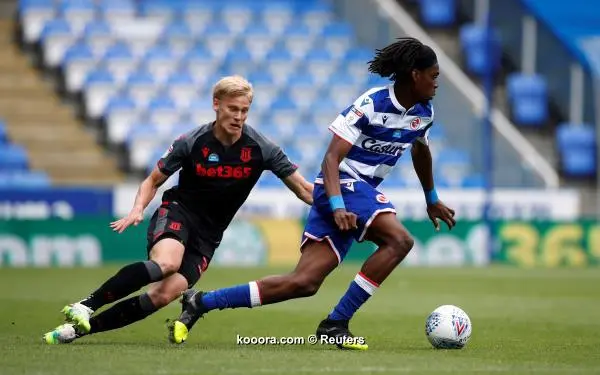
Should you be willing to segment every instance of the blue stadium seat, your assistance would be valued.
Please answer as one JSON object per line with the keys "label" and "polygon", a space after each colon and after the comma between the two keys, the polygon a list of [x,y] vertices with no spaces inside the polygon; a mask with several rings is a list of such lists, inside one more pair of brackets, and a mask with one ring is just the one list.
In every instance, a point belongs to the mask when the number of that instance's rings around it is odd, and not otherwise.
{"label": "blue stadium seat", "polygon": [[229,28],[233,34],[238,35],[247,27],[247,25],[254,21],[257,13],[262,6],[259,2],[249,2],[229,2],[225,4],[221,10],[221,19]]}
{"label": "blue stadium seat", "polygon": [[179,121],[180,115],[180,111],[175,102],[172,98],[165,94],[156,97],[151,100],[148,105],[148,120],[159,126],[166,126],[171,127]]}
{"label": "blue stadium seat", "polygon": [[129,164],[132,169],[137,170],[144,170],[150,161],[153,155],[153,151],[157,148],[172,141],[171,136],[171,127],[167,127],[148,123],[136,123],[130,128],[127,136],[126,143],[129,149]]}
{"label": "blue stadium seat", "polygon": [[58,7],[59,11],[64,19],[68,21],[77,35],[85,28],[85,26],[88,22],[93,21],[96,15],[96,8],[93,0],[63,0]]}
{"label": "blue stadium seat", "polygon": [[14,171],[10,172],[0,172],[0,178],[4,183],[0,185],[1,188],[15,189],[20,190],[31,190],[47,188],[51,186],[51,181],[47,173],[42,171]]}
{"label": "blue stadium seat", "polygon": [[228,70],[237,74],[244,76],[248,76],[252,72],[256,70],[256,64],[253,60],[252,54],[244,47],[236,48],[231,50],[226,54],[224,62]]}
{"label": "blue stadium seat", "polygon": [[137,62],[131,49],[128,45],[122,42],[118,42],[108,47],[103,56],[103,62],[106,67],[114,76],[119,81],[125,80],[128,75],[136,68]]}
{"label": "blue stadium seat", "polygon": [[343,63],[346,67],[347,71],[357,79],[363,82],[366,80],[368,71],[367,68],[367,62],[373,59],[374,53],[368,49],[355,47],[347,50],[343,58]]}
{"label": "blue stadium seat", "polygon": [[178,61],[169,46],[163,45],[156,45],[147,50],[143,58],[143,65],[148,71],[152,73],[158,82],[162,82],[166,80],[168,76],[176,70],[178,66]]}
{"label": "blue stadium seat", "polygon": [[307,52],[313,45],[314,36],[309,27],[301,23],[292,23],[287,26],[282,37],[283,43],[293,58],[297,60],[303,59]]}
{"label": "blue stadium seat", "polygon": [[170,47],[174,54],[178,56],[184,55],[188,51],[194,46],[194,34],[192,28],[188,24],[181,22],[174,22],[167,25],[164,29],[161,36],[161,41]]}
{"label": "blue stadium seat", "polygon": [[276,83],[282,84],[286,81],[288,76],[296,69],[296,63],[293,57],[288,50],[280,47],[282,46],[275,45],[272,50],[268,52],[265,60],[267,69],[269,71]]}
{"label": "blue stadium seat", "polygon": [[265,120],[259,127],[260,132],[264,134],[275,142],[281,145],[285,144],[292,139],[294,130],[294,126],[285,126]]}
{"label": "blue stadium seat", "polygon": [[[331,123],[339,114],[344,108],[338,107],[335,101],[334,101],[328,96],[319,96],[313,103],[310,109],[310,113],[309,114],[311,122],[318,125],[319,129],[321,129],[321,134],[326,135],[328,132],[327,128]],[[348,105],[352,102],[349,102],[344,105]]]}
{"label": "blue stadium seat", "polygon": [[327,85],[328,91],[327,95],[333,99],[333,108],[338,112],[342,110],[352,103],[363,91],[363,86],[359,80],[357,80],[355,76],[343,70],[341,70],[331,75]]}
{"label": "blue stadium seat", "polygon": [[22,146],[14,144],[6,144],[0,147],[0,170],[10,171],[13,170],[24,170],[28,169],[28,157],[25,148]]}
{"label": "blue stadium seat", "polygon": [[259,18],[262,22],[270,31],[274,35],[281,35],[287,27],[292,21],[294,17],[294,10],[289,3],[281,2],[273,2],[265,6],[260,13]]}
{"label": "blue stadium seat", "polygon": [[187,109],[191,121],[197,124],[202,124],[207,123],[214,120],[215,113],[212,107],[213,102],[211,97],[197,97],[192,99]]}
{"label": "blue stadium seat", "polygon": [[544,124],[548,117],[548,91],[545,79],[539,75],[528,75],[516,73],[510,75],[507,79],[507,91],[508,99],[510,103],[513,117],[517,124],[530,126],[540,126]]}
{"label": "blue stadium seat", "polygon": [[201,36],[207,49],[210,50],[213,55],[219,58],[223,58],[234,44],[236,38],[235,36],[227,25],[221,22],[211,22],[206,28]]}
{"label": "blue stadium seat", "polygon": [[595,128],[590,125],[579,125],[562,123],[557,127],[556,138],[557,146],[560,152],[561,168],[564,174],[573,177],[587,177],[594,176],[596,172],[596,152],[597,148],[596,141]]}
{"label": "blue stadium seat", "polygon": [[290,97],[299,108],[306,109],[312,104],[316,97],[318,92],[317,87],[317,83],[311,74],[305,73],[297,73],[289,76],[287,82],[288,92]]}
{"label": "blue stadium seat", "polygon": [[203,32],[212,21],[219,18],[220,10],[223,5],[221,2],[209,1],[186,1],[181,3],[180,16],[192,29],[194,33]]}
{"label": "blue stadium seat", "polygon": [[140,2],[139,7],[140,15],[148,19],[155,19],[161,21],[168,22],[174,19],[178,14],[177,2],[173,1],[163,0],[148,0]]}
{"label": "blue stadium seat", "polygon": [[120,144],[124,142],[127,134],[132,125],[135,123],[139,115],[139,110],[134,100],[128,96],[122,94],[111,97],[104,110],[104,117],[106,121],[107,138],[110,144]]}
{"label": "blue stadium seat", "polygon": [[17,2],[20,20],[23,26],[24,40],[27,43],[33,43],[38,41],[43,28],[46,22],[54,17],[56,11],[52,0],[22,0]]}
{"label": "blue stadium seat", "polygon": [[148,103],[156,94],[158,87],[156,80],[153,74],[146,70],[136,70],[129,75],[126,82],[127,90],[129,95],[135,102],[137,107],[145,107]]}
{"label": "blue stadium seat", "polygon": [[83,87],[84,89],[84,99],[86,114],[89,118],[96,119],[100,118],[104,112],[105,107],[109,99],[117,91],[117,84],[111,72],[103,68],[95,69],[89,71],[84,81]]}
{"label": "blue stadium seat", "polygon": [[339,58],[344,56],[353,43],[354,39],[354,32],[351,25],[346,22],[332,22],[327,24],[326,24],[322,30],[320,37],[322,38],[321,43],[331,52],[334,57]]}
{"label": "blue stadium seat", "polygon": [[263,112],[270,107],[271,103],[277,95],[279,91],[278,86],[269,72],[262,70],[258,70],[248,75],[248,81],[253,85],[254,95],[252,107],[252,111],[256,110]]}
{"label": "blue stadium seat", "polygon": [[[475,24],[468,24],[460,27],[460,36],[461,46],[466,66],[468,71],[481,77],[490,68],[492,72],[496,72],[500,66],[501,49],[498,35],[492,30],[487,32],[485,28]],[[491,44],[488,48],[486,41],[488,33],[491,36]]]}
{"label": "blue stadium seat", "polygon": [[62,19],[53,19],[46,22],[41,33],[40,37],[42,44],[44,64],[49,67],[58,67],[66,50],[77,39],[74,31],[66,20]]}
{"label": "blue stadium seat", "polygon": [[189,106],[191,99],[198,94],[197,86],[191,74],[185,70],[179,70],[172,74],[166,81],[167,88],[166,89],[169,96],[173,98],[177,106],[181,108]]}
{"label": "blue stadium seat", "polygon": [[268,52],[273,46],[277,38],[264,24],[260,23],[259,24],[251,23],[242,34],[242,42],[250,53],[254,61],[262,61]]}
{"label": "blue stadium seat", "polygon": [[337,70],[338,66],[337,62],[334,58],[330,51],[325,48],[312,48],[307,53],[305,57],[305,69],[312,74],[317,83],[322,84],[326,82],[333,73]]}
{"label": "blue stadium seat", "polygon": [[2,120],[0,120],[0,148],[1,146],[9,141],[8,138],[5,122]]}
{"label": "blue stadium seat", "polygon": [[193,49],[189,50],[183,57],[182,61],[182,65],[186,67],[193,77],[196,82],[201,82],[214,73],[218,67],[221,61],[212,54],[210,50],[201,45],[196,45]]}
{"label": "blue stadium seat", "polygon": [[271,122],[279,126],[286,127],[292,127],[300,122],[301,116],[298,105],[289,96],[281,95],[273,101],[271,105]]}
{"label": "blue stadium seat", "polygon": [[420,0],[420,14],[422,22],[426,25],[435,27],[444,26],[450,26],[456,23],[456,0]]}
{"label": "blue stadium seat", "polygon": [[87,44],[80,42],[73,45],[66,50],[61,64],[64,70],[66,88],[69,93],[80,92],[84,84],[85,79],[88,74],[95,66],[97,59],[92,49]]}
{"label": "blue stadium seat", "polygon": [[88,23],[86,26],[83,33],[83,38],[93,51],[94,55],[98,56],[103,54],[110,45],[114,44],[114,36],[110,24],[102,20],[96,20]]}
{"label": "blue stadium seat", "polygon": [[137,12],[137,8],[132,0],[104,0],[98,4],[98,9],[101,16],[106,20],[111,22],[116,21],[123,20],[127,20],[131,19],[135,17]]}
{"label": "blue stadium seat", "polygon": [[300,19],[311,29],[312,33],[316,34],[320,33],[323,29],[333,18],[333,14],[331,5],[324,2],[313,2],[308,1],[297,3],[295,11],[299,16]]}

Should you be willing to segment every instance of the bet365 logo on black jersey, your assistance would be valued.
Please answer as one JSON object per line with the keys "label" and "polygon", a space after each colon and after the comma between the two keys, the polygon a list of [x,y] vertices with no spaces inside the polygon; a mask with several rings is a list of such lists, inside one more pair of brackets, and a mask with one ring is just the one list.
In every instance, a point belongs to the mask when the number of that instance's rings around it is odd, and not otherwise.
{"label": "bet365 logo on black jersey", "polygon": [[252,167],[242,166],[233,166],[223,165],[207,167],[197,162],[196,167],[196,174],[201,177],[217,178],[230,179],[246,179],[250,177],[252,173]]}

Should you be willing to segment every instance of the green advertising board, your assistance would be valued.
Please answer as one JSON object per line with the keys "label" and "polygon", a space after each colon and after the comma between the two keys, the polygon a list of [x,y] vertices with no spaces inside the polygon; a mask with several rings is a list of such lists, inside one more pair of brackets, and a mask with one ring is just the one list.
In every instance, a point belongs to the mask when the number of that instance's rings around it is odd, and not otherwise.
{"label": "green advertising board", "polygon": [[[491,257],[487,247],[488,236],[486,226],[480,222],[459,221],[456,227],[450,232],[446,227],[436,233],[429,221],[405,221],[404,225],[415,238],[415,246],[404,261],[402,266],[484,266],[492,262],[528,267],[588,266],[600,264],[600,224],[592,221],[566,222],[502,222],[494,224],[494,232],[496,239]],[[57,219],[39,220],[12,220],[0,221],[0,266],[19,267],[31,266],[46,267],[96,266],[105,263],[122,263],[146,258],[146,221],[118,235],[109,228],[110,217],[93,217],[66,221]],[[295,263],[300,253],[298,249],[303,223],[297,220],[235,220],[226,232],[211,265],[250,266],[274,264],[281,265]],[[375,249],[374,243],[355,243],[344,262],[363,262]]]}
{"label": "green advertising board", "polygon": [[[481,266],[489,263],[489,257],[486,245],[487,237],[487,231],[485,225],[479,222],[459,222],[455,228],[450,231],[444,227],[437,233],[430,221],[404,221],[403,224],[415,239],[415,244],[412,250],[402,264],[404,266]],[[377,248],[373,243],[365,241],[361,243],[356,243],[347,256],[346,261],[355,262],[362,262]]]}
{"label": "green advertising board", "polygon": [[[109,225],[113,218],[109,217],[90,217],[67,221],[58,219],[38,220],[14,220],[0,221],[0,266],[24,267],[29,266],[45,267],[50,266],[70,267],[75,266],[96,266],[106,263],[122,263],[146,258],[146,233],[148,222],[143,222],[138,226],[132,226],[120,234],[113,232]],[[267,263],[267,249],[264,237],[258,226],[248,221],[234,221],[226,233],[214,258],[212,264],[244,266],[262,265]]]}

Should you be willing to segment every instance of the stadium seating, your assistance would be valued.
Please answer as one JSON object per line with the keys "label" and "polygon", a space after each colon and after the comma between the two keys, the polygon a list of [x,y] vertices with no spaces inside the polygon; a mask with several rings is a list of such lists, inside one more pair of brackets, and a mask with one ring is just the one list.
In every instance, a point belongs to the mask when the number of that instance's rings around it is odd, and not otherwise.
{"label": "stadium seating", "polygon": [[443,27],[453,25],[456,21],[456,7],[457,5],[455,0],[420,0],[420,16],[422,21],[425,25],[435,27],[439,26]]}
{"label": "stadium seating", "polygon": [[517,73],[510,75],[507,79],[507,94],[513,118],[517,124],[528,126],[540,126],[544,124],[548,117],[548,100],[547,85],[545,79],[539,75],[526,75]]}
{"label": "stadium seating", "polygon": [[574,177],[590,177],[595,175],[596,171],[596,138],[595,127],[588,125],[580,125],[563,123],[557,127],[556,138],[557,146],[560,152],[561,164],[561,169],[566,175]]}
{"label": "stadium seating", "polygon": [[[131,171],[146,171],[165,150],[178,133],[214,118],[211,102],[211,86],[223,75],[238,74],[245,75],[254,86],[255,97],[248,121],[282,146],[309,177],[317,173],[324,149],[331,136],[326,127],[339,113],[367,88],[388,84],[388,80],[368,74],[365,63],[372,58],[372,51],[358,46],[351,25],[336,18],[330,2],[320,0],[204,1],[182,0],[25,0],[20,3],[20,15],[29,42],[41,44],[47,66],[60,68],[64,74],[65,86],[70,94],[81,94],[83,112],[88,120],[101,121],[108,145],[125,147]],[[441,161],[440,174],[452,176],[453,186],[459,186],[472,173],[468,155],[461,167]],[[454,1],[439,1],[435,5],[441,7],[429,17],[436,22],[450,22],[454,15]],[[431,136],[441,145],[447,144],[443,131]],[[406,187],[401,173],[396,173],[390,180]],[[270,179],[266,177],[259,183],[268,185]]]}
{"label": "stadium seating", "polygon": [[29,169],[29,161],[26,151],[22,146],[12,143],[7,134],[5,123],[0,120],[0,190],[11,189],[31,189],[50,186],[51,182],[48,176],[45,172],[37,171],[33,171]]}
{"label": "stadium seating", "polygon": [[[496,72],[500,66],[501,49],[500,45],[499,38],[492,30],[486,32],[486,28],[475,24],[466,24],[460,28],[460,39],[462,51],[466,66],[469,72],[482,77],[490,68],[492,72]],[[486,41],[488,34],[491,36],[489,46]]]}

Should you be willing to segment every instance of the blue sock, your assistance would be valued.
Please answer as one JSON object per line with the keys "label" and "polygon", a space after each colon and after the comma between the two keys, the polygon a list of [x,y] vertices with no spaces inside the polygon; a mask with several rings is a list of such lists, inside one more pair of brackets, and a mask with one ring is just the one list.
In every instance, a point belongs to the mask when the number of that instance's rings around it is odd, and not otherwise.
{"label": "blue sock", "polygon": [[251,283],[238,285],[233,287],[220,289],[204,293],[202,297],[202,302],[207,311],[219,309],[246,307],[250,308],[261,305],[257,282],[249,282]]}
{"label": "blue sock", "polygon": [[350,320],[354,314],[368,299],[377,289],[379,285],[370,280],[360,272],[355,277],[354,281],[352,281],[347,291],[329,315],[327,319],[334,320]]}

